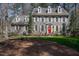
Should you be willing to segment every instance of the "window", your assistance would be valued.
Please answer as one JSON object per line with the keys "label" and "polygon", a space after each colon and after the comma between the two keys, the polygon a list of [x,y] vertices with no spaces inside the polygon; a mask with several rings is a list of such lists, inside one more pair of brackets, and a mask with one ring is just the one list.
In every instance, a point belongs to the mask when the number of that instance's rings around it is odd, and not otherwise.
{"label": "window", "polygon": [[61,8],[59,8],[59,12],[61,12]]}
{"label": "window", "polygon": [[37,16],[35,21],[37,22]]}
{"label": "window", "polygon": [[40,18],[41,17],[37,17],[37,21],[39,22]]}
{"label": "window", "polygon": [[39,11],[40,13],[40,8],[38,9]]}
{"label": "window", "polygon": [[42,12],[41,11],[41,7],[39,5],[38,9],[38,13]]}
{"label": "window", "polygon": [[36,18],[35,17],[33,18],[34,22],[36,22]]}
{"label": "window", "polygon": [[18,21],[18,17],[16,17],[16,23]]}
{"label": "window", "polygon": [[35,25],[35,31],[37,31],[37,25]]}
{"label": "window", "polygon": [[49,18],[49,22],[51,22],[51,18]]}
{"label": "window", "polygon": [[44,19],[42,17],[42,22],[44,22]]}
{"label": "window", "polygon": [[50,7],[48,10],[48,13],[50,13]]}
{"label": "window", "polygon": [[57,13],[57,10],[56,11]]}
{"label": "window", "polygon": [[58,32],[58,26],[56,26],[56,32]]}
{"label": "window", "polygon": [[26,18],[24,18],[24,21],[26,21]]}
{"label": "window", "polygon": [[44,31],[44,26],[42,24],[41,29],[41,31]]}
{"label": "window", "polygon": [[64,22],[62,25],[62,31],[64,32],[66,28],[65,29],[66,24]]}
{"label": "window", "polygon": [[58,22],[58,17],[56,17],[56,22]]}
{"label": "window", "polygon": [[61,6],[58,6],[58,13],[61,13],[62,11],[62,10]]}
{"label": "window", "polygon": [[63,17],[63,22],[65,22],[65,17]]}
{"label": "window", "polygon": [[19,30],[19,26],[16,26],[16,29]]}
{"label": "window", "polygon": [[52,7],[48,6],[48,13],[51,13],[51,8]]}
{"label": "window", "polygon": [[28,30],[28,27],[26,25],[26,30]]}
{"label": "window", "polygon": [[61,17],[58,17],[58,22],[61,22]]}

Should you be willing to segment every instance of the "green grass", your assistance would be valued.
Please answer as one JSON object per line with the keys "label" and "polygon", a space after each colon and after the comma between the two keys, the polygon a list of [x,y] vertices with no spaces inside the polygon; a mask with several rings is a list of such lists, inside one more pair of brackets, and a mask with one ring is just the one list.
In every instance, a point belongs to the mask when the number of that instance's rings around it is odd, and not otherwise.
{"label": "green grass", "polygon": [[79,50],[79,37],[71,37],[59,36],[16,36],[17,39],[26,39],[39,40],[45,40],[49,41],[56,42],[62,45],[65,45],[72,48],[77,50],[78,52]]}

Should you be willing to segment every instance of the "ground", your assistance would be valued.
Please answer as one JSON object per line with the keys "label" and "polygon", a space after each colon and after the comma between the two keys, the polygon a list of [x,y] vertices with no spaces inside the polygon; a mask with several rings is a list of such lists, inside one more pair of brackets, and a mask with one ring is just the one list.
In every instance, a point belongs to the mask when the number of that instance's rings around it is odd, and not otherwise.
{"label": "ground", "polygon": [[3,42],[0,43],[0,55],[5,56],[79,56],[79,52],[72,49],[66,46],[58,44],[55,42],[40,40],[24,40],[18,39],[20,40],[16,39],[18,40],[13,39],[11,40],[7,40]]}

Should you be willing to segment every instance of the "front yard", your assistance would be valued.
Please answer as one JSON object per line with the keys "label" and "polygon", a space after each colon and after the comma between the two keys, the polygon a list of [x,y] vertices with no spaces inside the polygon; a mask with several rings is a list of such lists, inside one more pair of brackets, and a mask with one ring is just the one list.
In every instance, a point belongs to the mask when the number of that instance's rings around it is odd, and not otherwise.
{"label": "front yard", "polygon": [[78,55],[79,57],[79,51],[78,53],[79,49],[79,37],[71,37],[57,36],[16,36],[16,38],[15,39],[11,39],[4,41],[0,43],[0,55],[21,55],[25,56],[23,55],[30,56],[34,56],[32,55],[36,56],[39,55],[37,56],[41,56],[45,55],[46,57],[46,55],[49,56],[55,55],[56,57],[57,55],[64,56],[62,55],[67,56],[71,55],[74,56],[74,55],[77,56]]}

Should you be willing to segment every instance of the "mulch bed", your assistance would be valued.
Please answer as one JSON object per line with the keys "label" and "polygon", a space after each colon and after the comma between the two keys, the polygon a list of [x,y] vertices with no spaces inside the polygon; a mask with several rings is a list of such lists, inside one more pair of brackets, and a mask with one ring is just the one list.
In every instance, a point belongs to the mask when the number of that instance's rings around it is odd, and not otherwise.
{"label": "mulch bed", "polygon": [[19,39],[15,40],[17,39],[13,39],[11,40],[7,40],[3,42],[0,43],[0,55],[3,56],[79,56],[79,52],[72,49],[63,45],[58,44],[54,42],[41,40],[37,39],[39,40],[30,40],[32,39],[28,40],[23,40]]}

